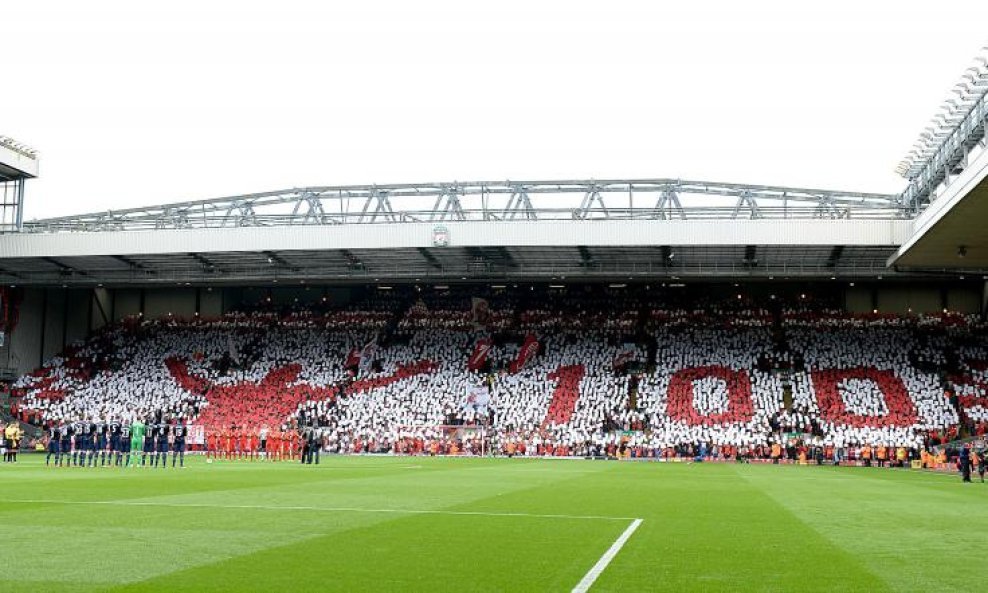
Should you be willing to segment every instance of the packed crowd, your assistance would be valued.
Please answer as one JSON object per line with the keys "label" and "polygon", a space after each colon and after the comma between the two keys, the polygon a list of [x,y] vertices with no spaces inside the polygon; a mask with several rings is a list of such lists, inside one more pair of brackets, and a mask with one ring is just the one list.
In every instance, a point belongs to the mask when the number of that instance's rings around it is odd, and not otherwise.
{"label": "packed crowd", "polygon": [[988,421],[988,350],[979,321],[958,316],[854,316],[827,309],[768,309],[743,303],[668,306],[642,297],[624,298],[615,293],[572,295],[487,294],[482,299],[461,291],[404,295],[380,294],[346,307],[283,311],[257,307],[210,320],[132,320],[105,329],[15,382],[15,411],[22,420],[47,427],[79,422],[128,424],[155,418],[204,427],[203,448],[218,447],[224,433],[254,434],[261,429],[313,439],[315,449],[339,453],[378,452],[435,454],[497,452],[513,455],[622,455],[645,457],[795,458],[861,459],[882,453],[890,461],[903,450],[910,459],[960,432],[984,434]]}

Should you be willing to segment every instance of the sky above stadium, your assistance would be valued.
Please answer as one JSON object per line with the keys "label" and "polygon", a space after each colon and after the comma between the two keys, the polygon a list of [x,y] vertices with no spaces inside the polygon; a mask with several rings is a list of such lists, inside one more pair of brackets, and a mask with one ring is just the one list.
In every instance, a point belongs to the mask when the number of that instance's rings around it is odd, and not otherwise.
{"label": "sky above stadium", "polygon": [[906,184],[893,170],[987,39],[988,1],[958,0],[947,5],[926,1],[739,2],[735,1],[648,2],[516,1],[477,3],[432,0],[341,2],[174,1],[152,5],[130,1],[35,1],[9,4],[2,9],[5,80],[0,98],[0,132],[41,151],[41,177],[28,186],[27,219],[314,185],[473,180],[663,177],[895,193]]}

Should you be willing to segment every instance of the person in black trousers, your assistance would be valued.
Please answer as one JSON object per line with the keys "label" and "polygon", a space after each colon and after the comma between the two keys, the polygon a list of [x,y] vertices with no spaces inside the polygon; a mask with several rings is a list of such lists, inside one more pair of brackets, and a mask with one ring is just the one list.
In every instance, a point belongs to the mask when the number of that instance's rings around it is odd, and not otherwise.
{"label": "person in black trousers", "polygon": [[962,481],[969,483],[971,482],[971,470],[970,443],[967,443],[961,448],[958,461],[960,470],[962,475]]}
{"label": "person in black trousers", "polygon": [[301,444],[301,450],[300,463],[302,464],[311,463],[311,453],[309,445],[312,431],[311,427],[308,426],[302,429],[300,436]]}
{"label": "person in black trousers", "polygon": [[310,453],[309,463],[311,464],[314,456],[315,464],[319,465],[320,460],[320,452],[322,444],[322,430],[317,427],[313,427],[310,434],[310,441],[308,445]]}

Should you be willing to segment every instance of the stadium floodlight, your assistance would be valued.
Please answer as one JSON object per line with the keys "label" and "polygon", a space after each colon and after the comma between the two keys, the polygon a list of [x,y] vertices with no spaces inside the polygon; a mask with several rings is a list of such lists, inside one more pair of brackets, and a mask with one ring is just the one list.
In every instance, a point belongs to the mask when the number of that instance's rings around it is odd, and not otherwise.
{"label": "stadium floodlight", "polygon": [[967,76],[962,77],[962,81],[957,84],[954,88],[962,88],[969,92],[974,93],[983,94],[984,90],[988,87],[988,74],[981,74],[981,76],[977,78],[971,76]]}
{"label": "stadium floodlight", "polygon": [[[988,78],[988,74],[983,72],[978,68],[970,68],[969,71],[962,75],[962,79],[966,81],[969,86],[978,87],[982,85]],[[973,71],[973,74],[968,72]]]}
{"label": "stadium floodlight", "polygon": [[928,126],[923,129],[929,132],[929,138],[936,138],[945,137],[950,132],[941,128],[936,128]]}
{"label": "stadium floodlight", "polygon": [[969,101],[973,104],[976,99],[980,97],[980,93],[973,92],[966,88],[961,88],[959,89],[955,87],[952,91],[953,93],[957,94],[961,101],[967,102]]}
{"label": "stadium floodlight", "polygon": [[950,128],[961,122],[963,118],[942,113],[937,113],[931,120],[931,122],[942,128]]}
{"label": "stadium floodlight", "polygon": [[[956,153],[972,143],[980,140],[983,135],[983,127],[969,120],[988,92],[988,47],[984,47],[974,61],[974,65],[967,67],[928,125],[922,129],[918,140],[896,170],[901,175],[911,180],[911,185],[903,194],[904,198],[915,206],[924,202],[929,196],[932,189],[944,181],[948,174],[943,166],[944,162],[956,162]],[[953,140],[959,134],[957,141]]]}
{"label": "stadium floodlight", "polygon": [[0,145],[29,158],[36,159],[38,155],[38,151],[10,137],[0,135]]}
{"label": "stadium floodlight", "polygon": [[959,101],[955,99],[949,98],[943,102],[944,104],[949,105],[952,111],[952,113],[957,112],[963,112],[965,111],[974,105],[974,101]]}

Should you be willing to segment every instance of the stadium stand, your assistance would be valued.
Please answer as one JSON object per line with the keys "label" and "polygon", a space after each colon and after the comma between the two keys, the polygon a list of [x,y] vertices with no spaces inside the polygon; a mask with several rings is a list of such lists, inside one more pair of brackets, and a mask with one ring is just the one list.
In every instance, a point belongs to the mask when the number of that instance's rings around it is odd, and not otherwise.
{"label": "stadium stand", "polygon": [[767,305],[738,300],[685,303],[659,299],[641,291],[617,291],[599,288],[530,294],[520,290],[480,292],[469,287],[425,293],[411,289],[382,291],[352,306],[275,309],[265,302],[215,319],[131,319],[100,331],[14,383],[15,413],[37,426],[81,419],[181,418],[204,426],[208,434],[231,428],[319,426],[325,449],[335,452],[481,452],[487,445],[509,454],[592,455],[625,453],[645,457],[712,455],[722,457],[794,455],[794,438],[807,450],[829,451],[908,447],[915,456],[931,444],[961,435],[984,434],[988,425],[984,325],[978,318],[947,314],[929,316],[849,315],[824,304]]}

